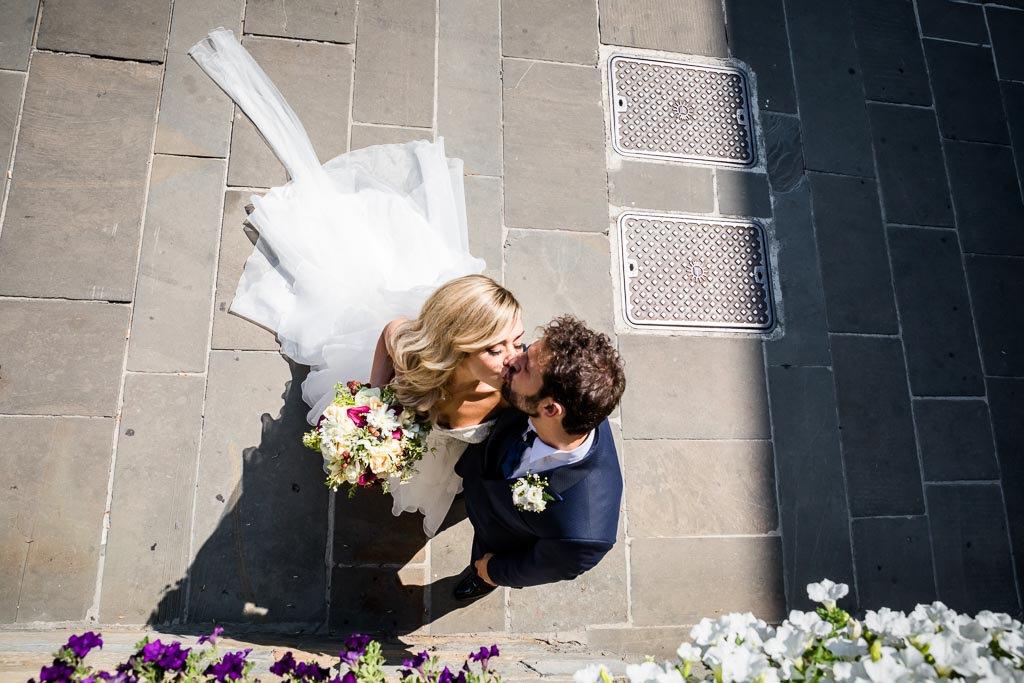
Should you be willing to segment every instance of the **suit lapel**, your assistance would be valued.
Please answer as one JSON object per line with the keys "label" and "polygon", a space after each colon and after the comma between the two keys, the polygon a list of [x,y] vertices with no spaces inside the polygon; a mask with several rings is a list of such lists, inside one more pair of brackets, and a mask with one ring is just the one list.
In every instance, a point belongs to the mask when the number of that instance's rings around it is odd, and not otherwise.
{"label": "suit lapel", "polygon": [[483,473],[490,478],[500,478],[501,462],[510,445],[515,439],[520,438],[522,433],[526,428],[528,418],[525,414],[514,408],[510,408],[501,414],[488,440],[484,454]]}
{"label": "suit lapel", "polygon": [[548,490],[557,500],[561,500],[561,494],[582,480],[599,465],[600,451],[603,447],[602,440],[603,423],[596,428],[593,442],[586,456],[578,462],[553,469],[543,474],[548,478],[549,484]]}

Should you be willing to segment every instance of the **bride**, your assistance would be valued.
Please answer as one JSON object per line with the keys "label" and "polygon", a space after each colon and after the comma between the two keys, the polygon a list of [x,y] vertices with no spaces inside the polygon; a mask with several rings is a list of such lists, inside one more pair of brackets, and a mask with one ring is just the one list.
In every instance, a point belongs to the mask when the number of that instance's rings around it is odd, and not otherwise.
{"label": "bride", "polygon": [[311,407],[307,420],[313,425],[334,397],[335,383],[369,378],[375,386],[392,380],[401,403],[428,413],[436,425],[427,442],[435,451],[420,462],[411,481],[393,487],[395,515],[411,509],[423,512],[425,533],[435,534],[462,482],[452,468],[467,444],[481,441],[488,435],[492,418],[502,407],[499,389],[501,364],[522,345],[521,309],[512,294],[480,273],[485,263],[469,253],[461,160],[446,158],[442,139],[371,147],[343,154],[321,165],[300,120],[264,72],[227,28],[214,30],[189,51],[198,64],[245,112],[290,174],[290,182],[251,199],[254,209],[248,220],[260,235],[242,273],[230,311],[275,332],[284,355],[312,369],[302,385],[304,399]]}

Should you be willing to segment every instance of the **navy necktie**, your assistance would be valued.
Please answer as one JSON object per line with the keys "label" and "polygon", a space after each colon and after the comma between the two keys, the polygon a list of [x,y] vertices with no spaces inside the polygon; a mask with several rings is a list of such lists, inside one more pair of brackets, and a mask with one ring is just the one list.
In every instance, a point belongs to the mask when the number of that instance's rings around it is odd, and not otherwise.
{"label": "navy necktie", "polygon": [[526,449],[531,447],[537,437],[537,433],[530,428],[523,437],[513,442],[509,448],[507,453],[501,464],[502,475],[505,479],[509,479],[519,466],[523,455]]}

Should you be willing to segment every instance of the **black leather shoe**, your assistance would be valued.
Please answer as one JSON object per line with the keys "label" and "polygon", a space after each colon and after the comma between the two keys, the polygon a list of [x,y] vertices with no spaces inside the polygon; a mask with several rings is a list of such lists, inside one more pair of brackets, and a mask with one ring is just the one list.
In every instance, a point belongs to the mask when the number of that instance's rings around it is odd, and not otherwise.
{"label": "black leather shoe", "polygon": [[474,569],[470,568],[466,576],[460,580],[453,590],[453,596],[456,600],[467,601],[478,599],[494,591],[496,587],[485,582],[478,575]]}

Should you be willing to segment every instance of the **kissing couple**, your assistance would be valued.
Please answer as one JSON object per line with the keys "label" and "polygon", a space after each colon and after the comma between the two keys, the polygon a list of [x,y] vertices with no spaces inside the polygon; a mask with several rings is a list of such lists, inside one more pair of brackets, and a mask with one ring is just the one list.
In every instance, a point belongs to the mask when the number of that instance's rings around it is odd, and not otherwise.
{"label": "kissing couple", "polygon": [[521,587],[571,579],[596,565],[615,543],[623,481],[607,417],[618,404],[625,386],[622,362],[611,339],[567,315],[545,325],[536,342],[526,348],[521,307],[511,292],[481,273],[487,265],[470,253],[462,161],[446,157],[443,139],[373,146],[344,153],[322,165],[299,119],[269,78],[228,29],[214,30],[189,51],[197,63],[244,111],[287,170],[291,181],[251,198],[253,209],[246,222],[259,236],[245,264],[230,311],[276,333],[283,354],[311,369],[302,387],[313,425],[334,398],[336,384],[368,377],[373,387],[390,384],[400,404],[430,419],[429,449],[409,481],[390,484],[394,513],[421,511],[427,536],[436,534],[456,494],[464,488],[467,513],[475,531],[470,564],[454,591],[457,599],[476,599],[500,585]]}

